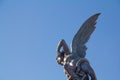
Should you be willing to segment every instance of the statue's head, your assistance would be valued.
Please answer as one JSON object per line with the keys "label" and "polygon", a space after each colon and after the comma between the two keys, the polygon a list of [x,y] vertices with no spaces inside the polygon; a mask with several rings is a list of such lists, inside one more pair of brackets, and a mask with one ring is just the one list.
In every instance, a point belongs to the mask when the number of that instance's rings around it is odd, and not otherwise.
{"label": "statue's head", "polygon": [[63,65],[64,64],[64,60],[65,52],[63,51],[59,53],[58,54],[56,58],[58,64]]}

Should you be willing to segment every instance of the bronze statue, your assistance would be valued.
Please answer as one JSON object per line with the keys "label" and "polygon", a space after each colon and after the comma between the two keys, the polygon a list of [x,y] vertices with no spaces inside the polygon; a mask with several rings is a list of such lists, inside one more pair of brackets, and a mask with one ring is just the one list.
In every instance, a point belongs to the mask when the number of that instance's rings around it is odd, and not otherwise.
{"label": "bronze statue", "polygon": [[97,80],[94,71],[90,65],[89,61],[85,58],[87,48],[86,45],[85,45],[88,40],[89,40],[90,36],[96,27],[95,28],[96,21],[98,17],[101,14],[99,13],[96,14],[92,16],[86,21],[85,22],[78,31],[74,37],[72,41],[71,50],[73,51],[70,51],[65,41],[65,40],[62,39],[58,44],[57,49],[57,57],[56,59],[59,65],[60,64],[62,66],[63,66],[65,73],[67,77],[67,80]]}

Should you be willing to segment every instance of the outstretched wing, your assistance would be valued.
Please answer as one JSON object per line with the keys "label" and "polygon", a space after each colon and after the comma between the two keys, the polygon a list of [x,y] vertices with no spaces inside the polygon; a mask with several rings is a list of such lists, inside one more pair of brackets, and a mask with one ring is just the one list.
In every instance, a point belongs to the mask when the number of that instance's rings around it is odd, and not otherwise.
{"label": "outstretched wing", "polygon": [[95,28],[96,21],[98,17],[100,14],[101,13],[98,13],[92,16],[87,20],[85,22],[78,31],[74,37],[72,43],[71,48],[72,46],[72,54],[82,57],[85,57],[87,48],[85,44],[85,43],[89,40],[90,36],[91,35]]}

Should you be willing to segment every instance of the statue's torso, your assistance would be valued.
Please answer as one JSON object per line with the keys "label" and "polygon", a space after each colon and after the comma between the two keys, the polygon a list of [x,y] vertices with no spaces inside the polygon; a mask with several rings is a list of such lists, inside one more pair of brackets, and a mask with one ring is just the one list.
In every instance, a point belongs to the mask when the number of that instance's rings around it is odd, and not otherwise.
{"label": "statue's torso", "polygon": [[[66,59],[64,60],[65,62],[65,66],[66,64],[69,68],[70,69],[76,74],[79,76],[79,80],[84,80],[82,79],[87,80],[88,80],[88,78],[86,74],[82,69],[81,67],[81,63],[85,62],[86,60],[87,62],[87,59],[78,57],[79,56],[70,55],[64,58]],[[78,71],[77,72],[77,70],[78,70]],[[71,80],[71,79],[70,78],[70,80]]]}
{"label": "statue's torso", "polygon": [[80,57],[79,57],[72,55],[67,55],[69,56],[65,57],[64,62],[65,60],[65,65],[66,63],[69,67],[70,68],[75,71],[76,67],[76,63],[77,63],[79,59],[80,61]]}

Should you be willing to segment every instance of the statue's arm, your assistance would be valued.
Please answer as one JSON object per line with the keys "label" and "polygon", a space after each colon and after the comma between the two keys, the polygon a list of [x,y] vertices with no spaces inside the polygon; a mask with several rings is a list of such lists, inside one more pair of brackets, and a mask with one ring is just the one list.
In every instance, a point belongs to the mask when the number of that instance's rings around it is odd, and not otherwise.
{"label": "statue's arm", "polygon": [[81,66],[83,70],[84,71],[90,75],[91,79],[92,80],[97,80],[96,76],[94,71],[88,62],[83,62],[85,63],[81,64]]}
{"label": "statue's arm", "polygon": [[59,41],[57,48],[57,52],[61,53],[61,51],[60,51],[63,46],[63,50],[66,52],[69,52],[69,49],[64,39],[63,39]]}
{"label": "statue's arm", "polygon": [[95,73],[91,66],[90,65],[90,69],[88,73],[91,77],[91,80],[97,80]]}

